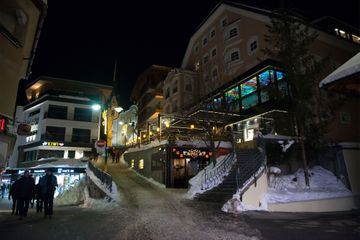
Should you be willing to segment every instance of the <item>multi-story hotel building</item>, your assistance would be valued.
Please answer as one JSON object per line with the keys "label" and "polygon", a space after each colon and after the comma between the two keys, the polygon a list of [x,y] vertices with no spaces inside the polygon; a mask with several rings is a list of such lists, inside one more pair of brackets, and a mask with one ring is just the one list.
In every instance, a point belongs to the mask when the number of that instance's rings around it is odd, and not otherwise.
{"label": "multi-story hotel building", "polygon": [[37,43],[40,35],[42,24],[46,15],[47,7],[47,0],[0,0],[0,82],[2,86],[0,89],[0,169],[4,167],[12,151],[14,145],[15,139],[13,128],[13,118],[15,110],[17,91],[20,79],[27,79],[31,71],[31,66],[35,55]]}
{"label": "multi-story hotel building", "polygon": [[111,86],[97,84],[56,78],[44,77],[40,77],[26,87],[26,95],[29,103],[22,107],[17,107],[16,118],[16,123],[25,123],[31,125],[31,134],[28,136],[18,136],[15,146],[14,153],[11,160],[10,166],[26,167],[38,164],[38,160],[50,158],[81,158],[90,154],[94,146],[94,142],[100,138],[100,128],[106,120],[102,118],[102,109],[94,109],[93,106],[97,104],[104,107],[110,96],[112,90]]}
{"label": "multi-story hotel building", "polygon": [[147,126],[151,124],[156,127],[157,115],[163,111],[163,83],[168,73],[170,72],[171,68],[164,66],[152,65],[143,72],[138,78],[132,91],[130,99],[135,102],[138,108],[138,123],[137,127],[140,132],[142,131],[147,132]]}
{"label": "multi-story hotel building", "polygon": [[[194,96],[188,104],[194,108],[201,102],[206,109],[214,111],[227,111],[242,115],[245,122],[237,123],[233,125],[236,131],[243,130],[245,140],[249,139],[246,132],[250,124],[252,129],[257,126],[256,119],[250,118],[268,112],[272,113],[271,119],[275,110],[284,110],[284,103],[272,101],[269,91],[274,89],[288,95],[289,89],[286,78],[274,59],[270,59],[260,50],[269,46],[263,36],[269,32],[266,24],[270,24],[271,11],[265,10],[230,2],[222,2],[214,8],[210,14],[202,23],[190,39],[181,67],[182,71],[194,72],[197,77],[194,84]],[[318,36],[309,51],[316,57],[329,59],[324,76],[356,54],[360,49],[360,33],[357,29],[329,18],[323,18],[313,22],[310,29],[317,32]],[[343,107],[336,112],[336,128],[331,128],[328,137],[340,141],[359,141],[359,134],[355,131],[351,132],[351,129],[358,129],[357,118],[359,103],[358,99],[348,98]],[[172,105],[172,98],[165,98],[164,103],[166,107]],[[348,115],[347,119],[354,119],[345,123],[340,122],[343,114]],[[169,74],[166,82],[175,79],[175,74]],[[322,28],[326,21],[326,28]],[[168,88],[164,88],[165,95]],[[173,112],[172,108],[168,108]]]}

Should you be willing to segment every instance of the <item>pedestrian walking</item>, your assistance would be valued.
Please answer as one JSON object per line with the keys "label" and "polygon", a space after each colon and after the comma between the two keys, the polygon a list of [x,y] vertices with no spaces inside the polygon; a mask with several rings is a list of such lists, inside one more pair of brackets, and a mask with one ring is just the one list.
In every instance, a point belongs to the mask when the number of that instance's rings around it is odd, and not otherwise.
{"label": "pedestrian walking", "polygon": [[35,192],[36,206],[36,211],[37,213],[42,212],[43,208],[43,198],[40,184],[38,184],[40,183],[36,184],[35,188]]}
{"label": "pedestrian walking", "polygon": [[9,192],[8,198],[9,200],[12,199],[12,214],[16,214],[17,215],[19,214],[19,210],[17,204],[19,192],[18,187],[18,181],[20,180],[16,180],[11,186]]}
{"label": "pedestrian walking", "polygon": [[116,156],[116,163],[119,163],[120,159],[120,152],[118,149],[116,152],[115,158]]}
{"label": "pedestrian walking", "polygon": [[46,174],[46,175],[41,178],[39,182],[41,189],[41,193],[43,198],[44,208],[44,216],[47,217],[51,218],[53,214],[53,205],[54,193],[57,186],[57,180],[56,176],[54,176],[51,169],[47,169]]}
{"label": "pedestrian walking", "polygon": [[35,183],[34,179],[30,175],[28,170],[25,170],[24,174],[18,181],[18,207],[20,216],[20,220],[27,216],[28,208],[29,208],[29,204],[34,195],[34,191]]}
{"label": "pedestrian walking", "polygon": [[2,182],[1,187],[1,191],[2,199],[4,199],[6,187],[4,182],[3,184]]}

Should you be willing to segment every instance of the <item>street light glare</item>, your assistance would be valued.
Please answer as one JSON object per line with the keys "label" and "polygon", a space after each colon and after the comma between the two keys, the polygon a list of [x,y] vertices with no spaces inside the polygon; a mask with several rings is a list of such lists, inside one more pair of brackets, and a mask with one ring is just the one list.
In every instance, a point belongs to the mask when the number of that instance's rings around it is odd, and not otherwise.
{"label": "street light glare", "polygon": [[92,104],[92,109],[96,111],[100,110],[101,108],[102,107],[98,104],[94,104],[93,106]]}

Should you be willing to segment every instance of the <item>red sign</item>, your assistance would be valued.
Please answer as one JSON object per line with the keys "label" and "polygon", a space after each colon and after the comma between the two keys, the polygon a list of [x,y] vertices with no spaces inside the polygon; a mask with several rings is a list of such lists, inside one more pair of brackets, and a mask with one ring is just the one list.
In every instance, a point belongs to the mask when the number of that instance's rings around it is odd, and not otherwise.
{"label": "red sign", "polygon": [[5,125],[6,121],[5,118],[1,118],[3,119],[0,119],[0,132],[4,132],[5,130],[6,123]]}
{"label": "red sign", "polygon": [[19,123],[17,130],[17,134],[21,136],[27,136],[31,135],[31,125],[22,123],[20,125]]}
{"label": "red sign", "polygon": [[100,148],[104,148],[106,145],[106,141],[104,140],[97,140],[95,144],[96,144],[96,147]]}

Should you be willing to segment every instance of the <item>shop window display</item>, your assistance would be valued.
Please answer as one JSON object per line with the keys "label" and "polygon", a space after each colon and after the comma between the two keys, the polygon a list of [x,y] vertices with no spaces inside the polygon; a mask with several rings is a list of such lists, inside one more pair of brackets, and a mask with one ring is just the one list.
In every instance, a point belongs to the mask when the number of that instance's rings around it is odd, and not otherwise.
{"label": "shop window display", "polygon": [[254,77],[245,82],[241,84],[241,96],[243,97],[248,95],[256,91],[257,89],[257,84],[256,77]]}
{"label": "shop window display", "polygon": [[259,103],[257,94],[255,93],[252,94],[242,99],[242,109],[245,110],[252,107],[253,106],[257,105]]}
{"label": "shop window display", "polygon": [[260,88],[261,87],[263,87],[268,85],[273,82],[274,76],[274,71],[272,70],[267,70],[263,72],[258,75],[259,79]]}

